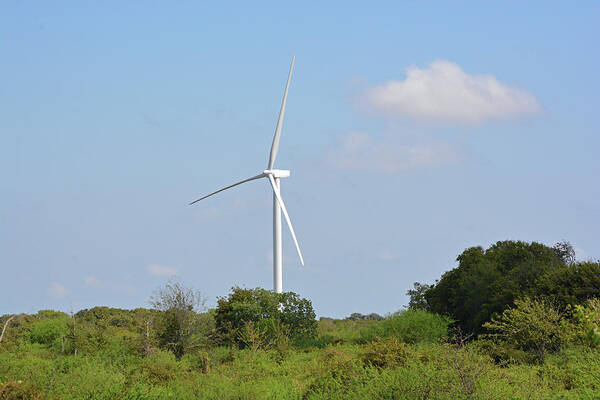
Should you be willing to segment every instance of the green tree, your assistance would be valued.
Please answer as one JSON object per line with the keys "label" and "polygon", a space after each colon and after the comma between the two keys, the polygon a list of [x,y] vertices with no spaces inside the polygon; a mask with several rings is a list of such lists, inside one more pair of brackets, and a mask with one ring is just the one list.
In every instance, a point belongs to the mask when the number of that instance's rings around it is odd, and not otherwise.
{"label": "green tree", "polygon": [[557,242],[553,247],[556,257],[561,260],[565,264],[573,264],[576,260],[576,256],[575,251],[572,245],[567,241],[563,241],[561,242]]}
{"label": "green tree", "polygon": [[524,295],[535,296],[539,295],[539,281],[541,277],[566,266],[561,259],[557,258],[553,248],[534,242],[530,243],[519,241],[500,241],[485,250],[481,247],[473,247],[465,250],[457,259],[458,267],[446,272],[436,284],[426,291],[424,296],[429,310],[440,314],[447,315],[456,320],[465,332],[481,333],[483,324],[513,305],[516,298]]}
{"label": "green tree", "polygon": [[205,300],[201,293],[190,288],[177,281],[172,281],[155,291],[151,298],[150,302],[154,309],[160,312],[157,319],[155,328],[157,332],[160,346],[167,348],[173,352],[177,358],[181,358],[183,354],[207,345],[207,337],[211,330],[212,317],[206,313]]}
{"label": "green tree", "polygon": [[572,306],[579,304],[583,304],[588,300],[596,297],[600,297],[600,262],[595,262],[587,261],[585,262],[576,262],[563,265],[550,271],[538,280],[537,285],[536,295],[552,299],[561,307]]}
{"label": "green tree", "polygon": [[412,310],[428,310],[427,301],[425,297],[426,292],[433,286],[416,282],[413,285],[413,289],[409,289],[406,294],[410,297],[408,308]]}
{"label": "green tree", "polygon": [[278,293],[260,288],[252,289],[244,289],[234,286],[230,295],[218,299],[218,305],[215,311],[215,319],[217,330],[227,342],[235,343],[244,348],[247,334],[248,326],[252,327],[253,333],[259,332],[264,341],[273,342],[282,336],[292,339],[303,337],[315,337],[317,324],[312,303],[292,292]]}

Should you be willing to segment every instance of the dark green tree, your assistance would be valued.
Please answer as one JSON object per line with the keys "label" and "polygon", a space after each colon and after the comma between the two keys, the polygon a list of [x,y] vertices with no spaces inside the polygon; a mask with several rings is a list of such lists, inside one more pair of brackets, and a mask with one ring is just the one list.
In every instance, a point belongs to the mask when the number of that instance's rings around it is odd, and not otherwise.
{"label": "dark green tree", "polygon": [[571,305],[583,304],[589,299],[600,297],[600,262],[596,262],[586,261],[567,264],[549,272],[541,277],[537,285],[537,296],[545,298],[549,298],[562,308]]}
{"label": "dark green tree", "polygon": [[563,241],[561,242],[557,242],[553,247],[556,257],[561,260],[565,264],[573,264],[576,260],[576,256],[575,251],[572,245],[567,241]]}
{"label": "dark green tree", "polygon": [[315,336],[317,324],[314,310],[310,301],[302,298],[293,292],[278,293],[260,288],[252,289],[244,289],[234,286],[231,293],[226,297],[218,298],[218,305],[215,311],[215,319],[217,330],[227,342],[235,343],[243,347],[245,342],[240,339],[246,329],[251,326],[253,330],[258,331],[267,342],[275,341],[279,336],[284,335],[291,339]]}
{"label": "dark green tree", "polygon": [[409,289],[406,294],[410,297],[408,308],[412,310],[427,310],[427,301],[425,297],[425,293],[433,286],[416,282],[413,285],[413,289]]}
{"label": "dark green tree", "polygon": [[557,256],[553,248],[534,242],[530,243],[519,241],[500,241],[485,250],[481,247],[473,247],[465,250],[457,259],[458,267],[446,272],[437,283],[424,293],[429,311],[451,316],[460,325],[464,332],[482,332],[482,325],[496,315],[500,315],[506,308],[513,305],[515,299],[524,296],[534,297],[540,295],[539,280],[547,274],[554,273],[565,266],[563,260]]}

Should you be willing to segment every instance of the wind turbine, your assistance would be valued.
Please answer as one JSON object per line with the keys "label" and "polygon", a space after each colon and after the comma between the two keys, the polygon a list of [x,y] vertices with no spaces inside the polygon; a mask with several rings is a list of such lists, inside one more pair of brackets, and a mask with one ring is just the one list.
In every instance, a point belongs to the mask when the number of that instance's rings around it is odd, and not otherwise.
{"label": "wind turbine", "polygon": [[267,167],[263,172],[257,175],[233,184],[213,192],[190,203],[190,205],[194,204],[213,195],[246,182],[263,178],[267,178],[271,185],[273,192],[273,287],[275,292],[282,293],[282,245],[281,222],[281,213],[282,211],[290,231],[302,265],[304,265],[303,257],[288,213],[281,195],[281,178],[285,178],[290,176],[290,171],[286,170],[274,169],[274,163],[277,155],[281,133],[287,98],[295,57],[292,57],[289,73],[284,93],[280,111],[271,148],[270,155]]}

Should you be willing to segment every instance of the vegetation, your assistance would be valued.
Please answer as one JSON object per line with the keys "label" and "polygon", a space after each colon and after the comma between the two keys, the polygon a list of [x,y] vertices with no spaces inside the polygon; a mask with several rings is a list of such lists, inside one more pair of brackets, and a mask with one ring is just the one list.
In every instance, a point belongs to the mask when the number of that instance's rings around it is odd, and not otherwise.
{"label": "vegetation", "polygon": [[[214,329],[214,321],[205,311],[205,300],[199,292],[186,287],[180,282],[172,281],[156,291],[151,298],[150,304],[159,312],[153,318],[149,315],[146,321],[148,331],[152,324],[156,322],[157,341],[160,346],[171,350],[178,359],[195,348],[206,346],[209,342],[210,334]],[[149,354],[152,347],[149,331],[145,336],[149,342],[145,352]]]}
{"label": "vegetation", "polygon": [[[480,248],[467,249],[459,258],[458,271],[446,273],[436,285],[414,285],[411,308],[383,317],[356,313],[345,319],[321,318],[317,323],[311,302],[294,293],[277,294],[266,290],[233,288],[227,297],[220,298],[215,310],[205,310],[202,295],[178,282],[169,282],[153,294],[150,309],[125,310],[103,307],[82,310],[73,315],[47,310],[32,315],[0,316],[0,326],[5,331],[0,345],[0,399],[478,399],[531,398],[594,399],[600,390],[600,298],[595,295],[593,271],[597,263],[576,263],[565,246],[554,248],[520,242],[500,242],[485,251]],[[447,300],[447,309],[464,319],[458,320],[449,312],[437,313],[430,311],[441,298]],[[577,278],[563,291],[549,283],[562,281],[568,276]],[[463,289],[479,297],[481,308],[466,299]],[[478,329],[478,336],[462,328],[470,326]],[[475,313],[471,320],[465,308]]]}
{"label": "vegetation", "polygon": [[227,298],[218,298],[218,305],[215,311],[215,319],[217,330],[226,344],[236,344],[242,348],[249,345],[261,346],[283,340],[288,340],[312,338],[316,335],[316,326],[315,314],[312,304],[309,300],[301,298],[293,292],[279,293],[259,288],[253,289],[244,289],[235,286]]}
{"label": "vegetation", "polygon": [[515,300],[515,307],[505,310],[500,317],[484,324],[484,327],[495,333],[489,336],[499,337],[520,349],[534,351],[539,360],[543,363],[547,352],[558,350],[568,339],[568,330],[563,325],[564,320],[558,310],[550,304],[543,300],[532,300],[528,298]]}
{"label": "vegetation", "polygon": [[459,266],[442,275],[441,279],[431,286],[416,284],[415,289],[408,292],[411,299],[411,304],[453,318],[464,332],[485,333],[484,324],[502,313],[505,309],[514,305],[516,299],[526,296],[532,298],[545,298],[563,308],[585,303],[589,298],[600,297],[600,262],[575,262],[571,245],[567,242],[558,243],[552,248],[536,242],[528,243],[520,241],[500,241],[485,250],[481,247],[467,248],[457,259]]}

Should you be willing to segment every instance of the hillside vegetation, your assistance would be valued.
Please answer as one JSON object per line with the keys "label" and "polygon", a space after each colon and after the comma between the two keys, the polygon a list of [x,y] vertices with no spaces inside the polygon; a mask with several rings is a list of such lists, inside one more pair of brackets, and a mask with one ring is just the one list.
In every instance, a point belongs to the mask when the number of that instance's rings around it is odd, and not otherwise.
{"label": "hillside vegetation", "polygon": [[[534,243],[500,242],[486,250],[472,247],[459,256],[459,266],[432,285],[418,284],[410,291],[411,308],[386,316],[353,314],[346,320],[322,318],[317,322],[311,302],[293,293],[277,294],[267,290],[234,288],[213,310],[205,310],[201,294],[172,281],[153,294],[150,309],[125,310],[103,307],[82,310],[73,315],[47,310],[33,315],[0,316],[0,329],[6,328],[0,344],[0,399],[511,399],[600,399],[600,291],[598,262],[577,263],[559,246],[552,248]],[[557,287],[558,282],[564,282],[568,275],[569,285]],[[470,302],[464,291],[478,298]]]}

